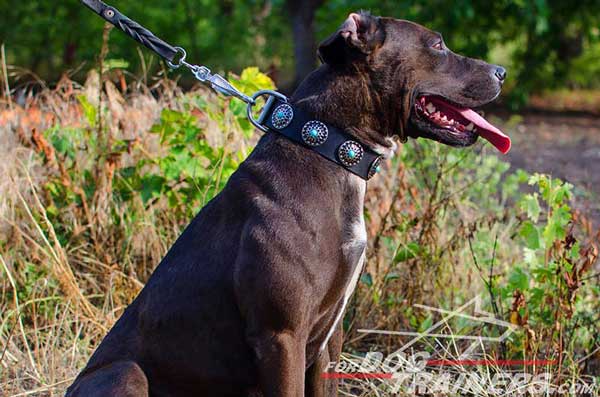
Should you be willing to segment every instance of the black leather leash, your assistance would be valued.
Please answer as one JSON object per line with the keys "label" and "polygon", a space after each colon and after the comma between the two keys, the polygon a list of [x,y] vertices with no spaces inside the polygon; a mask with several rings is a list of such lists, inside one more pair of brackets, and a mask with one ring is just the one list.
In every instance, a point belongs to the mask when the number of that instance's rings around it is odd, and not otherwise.
{"label": "black leather leash", "polygon": [[179,52],[177,48],[169,44],[157,37],[150,31],[121,13],[115,8],[110,6],[99,0],[80,0],[87,6],[107,21],[144,46],[153,51],[170,63],[174,61]]}
{"label": "black leather leash", "polygon": [[[283,135],[295,142],[309,148],[366,180],[374,176],[380,169],[380,156],[367,147],[362,145],[342,130],[314,119],[308,114],[290,104],[287,97],[277,91],[267,90],[258,91],[250,97],[235,88],[224,77],[213,73],[205,66],[191,64],[186,61],[186,51],[181,47],[173,46],[157,37],[150,31],[124,15],[115,8],[99,0],[81,0],[81,2],[136,41],[165,59],[170,68],[175,69],[184,66],[192,72],[196,79],[224,95],[238,98],[247,104],[247,116],[253,125],[264,132],[272,131]],[[259,97],[266,97],[266,103],[257,119],[253,115],[253,108]]]}

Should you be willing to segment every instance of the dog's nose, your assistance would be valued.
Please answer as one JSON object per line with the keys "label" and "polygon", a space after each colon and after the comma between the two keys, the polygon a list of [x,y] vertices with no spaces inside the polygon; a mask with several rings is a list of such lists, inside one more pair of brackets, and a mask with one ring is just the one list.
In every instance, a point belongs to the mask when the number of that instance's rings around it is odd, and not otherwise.
{"label": "dog's nose", "polygon": [[501,82],[503,82],[505,79],[507,74],[506,69],[500,66],[497,66],[495,70],[495,75],[497,79]]}

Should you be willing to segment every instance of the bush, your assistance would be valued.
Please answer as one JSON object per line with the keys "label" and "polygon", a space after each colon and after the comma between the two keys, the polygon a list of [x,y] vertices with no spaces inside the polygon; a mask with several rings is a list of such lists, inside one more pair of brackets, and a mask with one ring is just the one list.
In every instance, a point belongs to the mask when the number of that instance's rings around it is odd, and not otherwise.
{"label": "bush", "polygon": [[[446,338],[424,337],[410,349],[428,351],[435,359],[456,360],[472,348],[473,338],[499,338],[506,331],[502,327],[482,323],[482,319],[492,317],[504,321],[511,330],[503,343],[476,342],[468,358],[499,360],[548,361],[553,365],[524,368],[531,374],[550,372],[554,383],[559,384],[577,379],[594,384],[588,368],[590,353],[599,349],[598,300],[600,291],[595,276],[589,274],[597,258],[597,246],[600,234],[593,234],[585,220],[570,209],[572,186],[549,176],[510,170],[508,165],[482,147],[459,150],[430,142],[420,141],[404,145],[400,157],[392,163],[383,186],[375,187],[377,198],[367,195],[371,243],[368,266],[345,319],[347,360],[358,359],[371,351],[392,354],[414,337],[385,333],[396,330],[445,334]],[[357,395],[371,395],[374,385],[368,381],[349,380],[344,382],[345,390]],[[394,389],[393,384],[383,382],[376,387],[383,393],[410,392],[408,385]],[[476,370],[487,379],[502,371],[501,365],[491,368],[480,367]],[[452,311],[465,306],[470,319],[448,316]],[[469,373],[469,367],[458,367],[454,372]],[[478,305],[468,306],[476,297]],[[471,340],[458,338],[466,334]],[[442,324],[430,330],[433,323]]]}

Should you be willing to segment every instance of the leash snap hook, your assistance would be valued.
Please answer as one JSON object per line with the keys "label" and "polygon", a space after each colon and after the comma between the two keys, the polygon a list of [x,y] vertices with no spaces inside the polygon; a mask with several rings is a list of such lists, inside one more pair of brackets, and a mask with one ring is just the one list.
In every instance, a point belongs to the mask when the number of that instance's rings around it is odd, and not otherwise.
{"label": "leash snap hook", "polygon": [[[276,91],[272,90],[262,90],[255,93],[251,98],[252,102],[249,102],[247,106],[247,118],[255,127],[264,132],[269,132],[268,128],[263,125],[267,115],[275,102],[278,99],[286,103],[288,102],[288,98],[284,95]],[[253,116],[252,111],[257,99],[266,95],[268,98],[266,101],[265,105],[256,119]]]}
{"label": "leash snap hook", "polygon": [[176,51],[175,55],[174,55],[173,59],[174,61],[178,54],[179,56],[177,63],[174,63],[170,60],[167,61],[168,66],[173,70],[177,69],[182,66],[186,64],[186,60],[187,54],[185,50],[181,47],[173,47]]}

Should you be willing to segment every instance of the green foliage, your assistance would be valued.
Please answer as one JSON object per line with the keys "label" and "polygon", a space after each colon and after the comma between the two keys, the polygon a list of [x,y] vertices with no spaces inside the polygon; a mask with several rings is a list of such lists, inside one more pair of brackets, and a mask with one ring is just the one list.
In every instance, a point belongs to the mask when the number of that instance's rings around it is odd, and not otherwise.
{"label": "green foliage", "polygon": [[[515,331],[503,345],[485,346],[486,354],[492,357],[537,359],[567,357],[569,376],[578,376],[576,360],[595,348],[598,341],[598,324],[594,323],[598,309],[598,287],[582,282],[596,259],[589,235],[577,235],[572,213],[573,186],[545,175],[510,170],[508,165],[482,148],[459,150],[424,140],[405,145],[398,160],[398,191],[394,192],[387,217],[375,238],[367,273],[362,276],[355,309],[347,314],[344,324],[350,334],[355,323],[361,328],[378,328],[423,331],[440,319],[419,304],[453,310],[477,296],[482,297],[484,306],[494,317],[515,324]],[[435,332],[498,337],[504,331],[469,319],[448,319],[447,329],[440,328]],[[380,344],[380,349],[386,349],[391,340],[381,337]],[[363,346],[354,346],[359,354]]]}
{"label": "green foliage", "polygon": [[[160,134],[160,142],[167,152],[163,157],[150,160],[159,166],[157,172],[142,173],[147,163],[145,161],[138,164],[138,171],[131,176],[128,185],[139,191],[144,202],[166,195],[171,206],[180,209],[189,208],[190,204],[204,204],[204,197],[210,199],[222,186],[223,182],[237,167],[234,156],[225,156],[225,148],[212,148],[203,137],[197,119],[188,112],[178,112],[170,110],[163,110],[160,123],[154,126],[150,132]],[[219,169],[224,172],[223,177],[207,196],[205,189],[212,184]]]}
{"label": "green foliage", "polygon": [[415,257],[419,254],[420,248],[419,244],[414,242],[410,242],[405,246],[399,248],[394,258],[395,262],[402,262],[406,261]]}
{"label": "green foliage", "polygon": [[[286,22],[282,2],[275,2],[273,7],[261,1],[165,0],[149,2],[136,2],[120,0],[109,0],[108,3],[142,24],[171,44],[186,47],[191,61],[201,61],[216,71],[231,70],[240,71],[248,65],[258,65],[266,69],[272,64],[289,68],[288,60],[291,56],[291,33]],[[0,24],[0,43],[6,43],[10,63],[28,68],[47,79],[58,79],[67,68],[76,68],[83,62],[95,62],[101,48],[103,20],[78,1],[60,2],[35,1],[23,3],[14,0],[0,1],[0,13],[5,23]],[[157,68],[157,57],[117,30],[111,32],[110,45],[111,57],[131,63],[133,72],[137,75],[144,75],[146,68]],[[124,67],[123,61],[111,61],[106,67]],[[137,54],[143,54],[143,59]]]}
{"label": "green foliage", "polygon": [[[493,61],[504,64],[509,71],[509,79],[507,85],[512,103],[521,104],[527,101],[529,93],[566,86],[593,87],[594,81],[594,71],[598,66],[597,62],[589,62],[586,68],[582,68],[581,59],[589,59],[592,53],[597,60],[598,52],[595,46],[600,38],[597,27],[600,23],[600,9],[596,0],[573,3],[557,0],[518,1],[505,0],[493,2],[465,1],[440,3],[428,14],[416,13],[415,18],[445,33],[452,48],[470,55],[486,58],[490,55],[498,55]],[[578,64],[579,75],[569,72]]]}
{"label": "green foliage", "polygon": [[[597,88],[600,65],[600,9],[597,0],[570,2],[559,0],[504,0],[491,2],[482,0],[463,0],[450,2],[405,0],[328,0],[318,9],[315,26],[317,39],[322,39],[333,32],[350,13],[362,9],[371,10],[374,14],[414,20],[443,33],[450,48],[470,56],[485,58],[505,65],[509,71],[507,86],[513,104],[525,103],[530,92],[563,87]],[[216,70],[239,70],[251,64],[259,65],[263,70],[274,68],[283,82],[293,79],[293,36],[287,3],[281,0],[269,2],[263,1],[163,0],[150,3],[112,0],[111,4],[148,27],[169,42],[187,48],[191,61],[200,61]],[[9,0],[0,3],[0,13],[9,23],[0,24],[0,39],[6,44],[10,63],[32,69],[36,74],[48,79],[57,79],[66,68],[74,68],[84,61],[94,62],[101,46],[103,21],[78,2],[20,2]],[[146,75],[148,69],[157,69],[156,59],[150,62],[150,52],[142,49],[143,58],[137,55],[138,44],[116,30],[110,37],[110,54],[114,59],[106,63],[105,68],[126,68],[131,63],[130,71],[137,75]],[[183,76],[190,83],[190,76]]]}
{"label": "green foliage", "polygon": [[581,352],[592,348],[597,341],[587,332],[580,332],[582,327],[585,331],[589,325],[581,320],[591,318],[598,308],[586,301],[586,296],[592,296],[596,292],[583,284],[581,280],[583,275],[591,266],[594,259],[588,256],[591,247],[584,248],[586,255],[581,255],[582,246],[575,236],[571,222],[572,216],[569,204],[572,194],[573,187],[569,184],[545,175],[535,174],[529,178],[529,184],[537,187],[537,192],[526,194],[520,199],[520,207],[524,212],[526,219],[521,225],[519,234],[523,241],[523,259],[520,265],[514,267],[509,274],[508,281],[502,288],[502,294],[505,299],[512,300],[511,315],[510,321],[523,327],[513,340],[515,350],[525,352],[532,350],[537,350],[542,338],[550,340],[554,349],[552,353],[560,356],[566,342]]}
{"label": "green foliage", "polygon": [[[239,102],[214,98],[218,105],[209,106],[200,95],[187,102],[182,110],[163,109],[160,120],[149,132],[158,136],[162,154],[157,157],[142,157],[136,162],[115,170],[116,177],[111,181],[116,201],[123,203],[139,199],[146,205],[151,205],[153,201],[165,197],[171,210],[182,220],[188,219],[221,190],[230,176],[247,154],[243,149],[232,153],[226,145],[216,146],[209,144],[204,135],[204,126],[192,111],[203,111],[224,131],[239,131],[247,137],[252,135],[254,126],[247,122],[245,106],[238,107]],[[59,217],[62,209],[74,204],[80,205],[82,200],[92,198],[99,186],[94,175],[99,167],[97,161],[106,161],[103,156],[93,159],[76,157],[81,148],[91,153],[98,152],[97,117],[98,109],[82,94],[78,99],[90,129],[62,128],[58,125],[44,132],[63,165],[64,173],[48,182],[46,187],[52,198],[53,205],[49,207],[50,215]],[[274,89],[274,83],[256,68],[250,68],[243,71],[239,78],[232,78],[233,83],[247,94],[260,89]],[[111,148],[111,156],[118,156],[132,150],[131,146],[125,141],[116,141]],[[57,225],[64,223],[57,219]]]}

